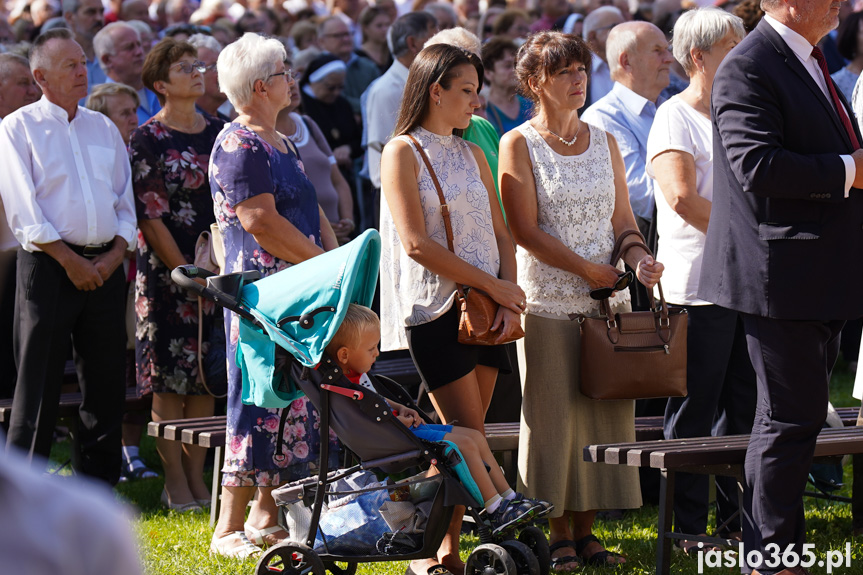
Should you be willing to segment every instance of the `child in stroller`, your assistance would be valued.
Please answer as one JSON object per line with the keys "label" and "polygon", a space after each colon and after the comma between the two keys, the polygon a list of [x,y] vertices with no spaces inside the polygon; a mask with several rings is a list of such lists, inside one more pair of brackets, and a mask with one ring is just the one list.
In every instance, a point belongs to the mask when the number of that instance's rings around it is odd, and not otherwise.
{"label": "child in stroller", "polygon": [[[485,437],[474,429],[450,425],[426,424],[416,411],[392,400],[386,399],[394,415],[418,437],[428,441],[450,441],[458,447],[483,498],[484,508],[493,533],[497,533],[516,524],[526,522],[548,514],[554,508],[549,502],[527,498],[511,489],[499,467],[495,462]],[[379,354],[380,324],[378,316],[369,308],[352,303],[348,307],[341,325],[326,349],[327,353],[342,369],[349,380],[376,392],[368,373]]]}

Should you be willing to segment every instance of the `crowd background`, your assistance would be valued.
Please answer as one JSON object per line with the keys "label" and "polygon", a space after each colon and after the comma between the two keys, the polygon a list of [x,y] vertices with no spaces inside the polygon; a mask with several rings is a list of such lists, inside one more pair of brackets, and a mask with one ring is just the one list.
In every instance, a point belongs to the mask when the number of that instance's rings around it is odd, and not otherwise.
{"label": "crowd background", "polygon": [[[515,184],[526,169],[514,159],[514,142],[529,142],[530,156],[519,161],[555,164],[572,146],[550,128],[552,120],[578,129],[564,132],[578,140],[582,118],[590,127],[581,142],[609,142],[605,153],[589,161],[606,172],[565,181],[584,191],[603,179],[615,181],[601,230],[616,222],[612,239],[631,222],[662,262],[678,261],[670,271],[669,302],[695,308],[696,326],[706,332],[696,351],[713,345],[719,323],[728,349],[716,376],[719,388],[753,381],[736,317],[693,296],[709,211],[710,138],[703,126],[712,78],[722,57],[698,65],[689,53],[672,55],[669,45],[684,14],[709,4],[740,18],[715,25],[732,36],[722,56],[764,16],[757,1],[497,0],[412,1],[318,0],[257,1],[194,0],[8,0],[0,8],[0,120],[42,96],[27,59],[32,42],[45,32],[66,27],[86,57],[87,91],[80,103],[107,116],[117,127],[128,152],[139,232],[125,263],[127,310],[136,318],[127,329],[126,384],[154,397],[152,413],[126,413],[122,424],[123,480],[155,477],[137,449],[145,420],[212,415],[213,392],[202,380],[197,359],[231,340],[232,330],[212,308],[191,301],[171,287],[167,275],[173,266],[194,261],[197,235],[218,220],[233,247],[253,238],[261,253],[229,248],[240,267],[272,273],[379,226],[387,234],[411,221],[409,211],[391,214],[386,177],[401,178],[385,158],[391,136],[417,132],[397,116],[412,65],[433,36],[476,55],[484,78],[475,100],[465,104],[474,114],[467,126],[445,120],[481,153],[469,177],[482,181],[497,201],[489,210],[509,223],[518,251],[519,291],[500,287],[500,303],[528,314],[528,341],[555,323],[541,306],[542,274],[523,278],[524,270],[556,250],[577,251],[578,242],[549,251],[535,235],[537,205],[525,206]],[[232,199],[211,169],[213,144],[243,149],[256,137],[244,132],[220,134],[225,123],[237,120],[283,136],[257,143],[273,158],[299,148],[309,179],[288,162],[265,183],[282,182],[286,195],[305,197],[301,217],[276,201],[280,219],[310,239],[305,252],[267,244],[258,215],[233,210],[234,203],[255,201],[251,191]],[[291,474],[246,477],[244,465],[253,458],[251,446],[237,447],[231,461],[234,514],[226,513],[213,549],[222,554],[254,553],[254,545],[278,539],[271,510],[253,511],[242,538],[242,512],[255,487],[268,487],[307,474],[316,456],[312,407],[292,405]],[[620,440],[633,414],[665,414],[667,437],[739,432],[752,422],[753,395],[701,398],[644,403],[604,418],[613,425],[604,441]],[[584,501],[560,497],[560,515],[551,521],[558,569],[585,561],[619,562],[589,532],[596,509],[637,507],[642,499],[631,478],[621,479],[621,493],[597,496],[580,487]],[[551,30],[582,39],[574,44],[547,35],[536,51],[556,41],[565,43],[563,65],[583,64],[584,103],[564,118],[550,118],[547,110],[560,103],[529,81],[519,49]],[[863,2],[842,2],[839,27],[819,42],[835,84],[850,102],[863,66]],[[267,39],[273,76],[285,76],[289,89],[278,102],[230,92],[220,73],[242,74],[219,55],[242,53],[244,33]],[[455,411],[465,392],[431,394],[440,417],[481,429],[498,373],[545,361],[534,352],[512,350],[490,363],[473,360],[477,413]],[[162,442],[158,446],[165,473],[164,505],[182,511],[199,510],[210,498],[202,479],[203,453]],[[0,341],[13,341],[17,241],[0,212]],[[678,484],[677,530],[702,533],[706,527],[706,482]],[[14,395],[17,365],[11,344],[0,346],[0,398]],[[234,417],[231,435],[242,444],[252,432],[266,436],[271,415],[263,412],[250,422]],[[842,336],[842,354],[855,369],[862,322],[848,322]],[[510,258],[501,221],[486,230],[505,253],[489,270],[503,278]],[[520,482],[539,474],[536,444],[523,445]],[[648,293],[635,281],[626,296],[615,303],[644,309]],[[599,437],[581,413],[571,441],[581,445]],[[709,54],[726,36],[702,38],[698,27],[690,47]],[[550,398],[527,394],[530,418],[543,418]],[[684,178],[676,169],[680,151],[695,163]],[[419,266],[445,276],[446,257]],[[226,155],[214,160],[226,173],[237,170]],[[650,478],[641,477],[644,500],[653,499]],[[447,149],[427,132],[424,148]],[[581,481],[608,487],[608,480],[591,476]],[[696,366],[717,363],[713,350]],[[439,558],[455,571],[458,565],[444,552]],[[621,205],[613,197],[622,189],[630,201]],[[581,224],[574,215],[556,231]],[[688,117],[682,101],[701,114]],[[94,474],[115,482],[115,472]],[[537,191],[553,187],[537,178]],[[569,377],[541,372],[540,379]],[[468,376],[449,374],[442,383]],[[227,379],[238,378],[233,362]],[[542,123],[522,129],[534,117]],[[640,259],[625,262],[639,270]],[[534,76],[547,72],[534,64]]]}

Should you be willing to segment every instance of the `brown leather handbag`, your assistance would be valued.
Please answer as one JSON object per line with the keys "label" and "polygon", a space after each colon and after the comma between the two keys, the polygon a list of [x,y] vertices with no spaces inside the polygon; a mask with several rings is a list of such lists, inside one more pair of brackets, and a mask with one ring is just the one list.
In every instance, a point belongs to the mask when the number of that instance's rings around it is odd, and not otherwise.
{"label": "brown leather handbag", "polygon": [[[667,305],[659,282],[659,300],[653,299],[652,310],[611,314],[608,298],[600,301],[600,316],[591,318],[580,314],[571,317],[580,323],[581,345],[581,393],[590,398],[598,400],[625,400],[686,396],[687,334],[687,313],[684,308]],[[640,235],[636,230],[627,230],[618,238],[612,254],[611,265],[615,265],[629,249],[638,246],[651,253],[643,242],[634,242],[621,249],[622,241],[630,235]]]}
{"label": "brown leather handbag", "polygon": [[[512,342],[524,337],[523,329],[519,326],[511,336],[499,342],[500,331],[493,331],[491,328],[500,306],[486,293],[476,288],[457,284],[456,302],[460,310],[458,337],[459,343],[471,345],[500,345]],[[412,135],[407,134],[423,160],[435,186],[441,206],[441,211],[449,250],[454,253],[453,234],[448,206],[435,172],[427,156],[417,140]]]}

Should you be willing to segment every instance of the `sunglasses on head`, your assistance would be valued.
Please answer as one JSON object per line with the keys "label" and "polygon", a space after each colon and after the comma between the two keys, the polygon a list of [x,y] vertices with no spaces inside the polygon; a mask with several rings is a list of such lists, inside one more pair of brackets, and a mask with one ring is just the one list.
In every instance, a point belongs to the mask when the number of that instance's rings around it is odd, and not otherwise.
{"label": "sunglasses on head", "polygon": [[634,278],[634,273],[631,271],[627,271],[620,274],[614,286],[598,288],[590,291],[589,296],[595,300],[602,300],[611,297],[614,292],[627,288],[632,282]]}

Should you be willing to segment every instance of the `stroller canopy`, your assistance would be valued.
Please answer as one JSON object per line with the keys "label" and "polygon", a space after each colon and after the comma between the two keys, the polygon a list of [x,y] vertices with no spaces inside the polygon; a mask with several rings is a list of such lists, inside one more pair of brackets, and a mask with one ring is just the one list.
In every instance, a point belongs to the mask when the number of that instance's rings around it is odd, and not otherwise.
{"label": "stroller canopy", "polygon": [[241,317],[240,336],[236,360],[243,371],[243,401],[265,407],[283,407],[299,396],[299,392],[288,390],[280,379],[280,370],[276,370],[276,345],[287,351],[302,365],[311,368],[319,364],[325,349],[339,328],[349,304],[354,303],[369,307],[374,295],[378,274],[380,255],[380,235],[371,228],[346,245],[244,286],[240,293],[240,301],[265,329],[265,333]]}

